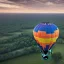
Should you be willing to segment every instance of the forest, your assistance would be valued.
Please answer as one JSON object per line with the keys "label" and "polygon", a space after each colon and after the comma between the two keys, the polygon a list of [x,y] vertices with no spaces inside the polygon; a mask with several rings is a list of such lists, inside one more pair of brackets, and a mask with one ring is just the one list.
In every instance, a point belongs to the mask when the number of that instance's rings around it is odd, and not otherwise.
{"label": "forest", "polygon": [[[3,14],[0,18],[0,61],[1,61],[17,57],[22,56],[28,55],[34,53],[40,53],[40,50],[37,44],[36,45],[36,41],[34,39],[32,31],[33,33],[33,29],[35,26],[36,25],[42,21],[42,22],[51,20],[50,17],[51,17],[53,21],[52,22],[56,24],[56,26],[57,24],[60,30],[60,35],[56,43],[57,44],[64,44],[64,29],[63,31],[64,27],[63,24],[64,26],[64,24],[60,22],[59,18],[58,20],[59,14],[58,17],[54,17],[57,15],[52,15],[54,16],[50,15],[49,18],[46,14],[45,16],[39,15],[41,16],[34,15],[36,16],[30,15],[32,16],[28,15],[28,18],[26,14],[25,16],[25,14],[21,16],[22,15],[18,15],[14,14],[12,18],[12,13],[8,18],[8,13],[7,15]],[[61,14],[62,17],[60,17],[63,22],[64,20],[63,16]]]}

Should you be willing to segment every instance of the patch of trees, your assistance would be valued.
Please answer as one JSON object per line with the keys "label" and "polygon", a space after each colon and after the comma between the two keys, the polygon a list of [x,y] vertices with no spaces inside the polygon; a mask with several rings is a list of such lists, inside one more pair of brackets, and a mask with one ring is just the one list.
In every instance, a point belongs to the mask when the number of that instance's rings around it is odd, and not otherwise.
{"label": "patch of trees", "polygon": [[32,46],[30,47],[26,47],[22,49],[20,49],[10,52],[4,54],[0,54],[0,61],[6,60],[9,59],[16,57],[25,55],[35,53],[40,52],[38,47],[36,46]]}
{"label": "patch of trees", "polygon": [[63,57],[61,53],[60,52],[56,52],[52,54],[52,59],[54,64],[64,64],[63,59]]}
{"label": "patch of trees", "polygon": [[56,43],[60,44],[64,44],[64,39],[62,38],[58,38],[56,42]]}
{"label": "patch of trees", "polygon": [[25,47],[29,47],[35,45],[37,45],[32,35],[20,34],[22,35],[17,36],[19,37],[12,38],[3,42],[4,43],[0,43],[0,54],[2,54],[10,52],[15,50],[24,48]]}
{"label": "patch of trees", "polygon": [[37,46],[36,42],[33,37],[34,36],[30,35],[22,33],[22,34],[16,37],[11,38],[2,42],[0,42],[0,61],[5,60],[16,57],[25,55],[33,53],[40,52],[39,48]]}

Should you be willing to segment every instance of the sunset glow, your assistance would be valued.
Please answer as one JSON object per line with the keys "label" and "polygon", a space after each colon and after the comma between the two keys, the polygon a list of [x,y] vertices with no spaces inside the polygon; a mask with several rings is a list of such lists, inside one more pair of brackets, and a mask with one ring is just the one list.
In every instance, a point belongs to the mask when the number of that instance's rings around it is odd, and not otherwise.
{"label": "sunset glow", "polygon": [[[19,1],[15,0],[2,0],[4,1],[0,0],[0,13],[64,13],[64,2],[63,4],[64,1],[62,0],[63,1],[60,0],[59,1],[58,3],[58,0],[56,0],[57,2],[52,1],[54,0],[50,1],[46,0],[44,3],[44,0],[39,0],[41,1],[35,0],[29,0],[31,1],[26,0],[22,1],[24,0],[17,0]],[[59,4],[60,1],[62,2],[60,3]],[[33,3],[33,1],[34,1],[34,2]]]}

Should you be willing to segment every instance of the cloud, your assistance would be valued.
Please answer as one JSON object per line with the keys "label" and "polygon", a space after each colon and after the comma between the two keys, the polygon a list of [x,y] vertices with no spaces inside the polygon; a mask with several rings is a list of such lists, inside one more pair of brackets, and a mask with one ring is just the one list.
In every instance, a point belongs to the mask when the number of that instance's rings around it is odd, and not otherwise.
{"label": "cloud", "polygon": [[23,5],[28,4],[32,4],[33,2],[33,5],[35,1],[33,0],[7,0],[10,1],[20,4],[25,4]]}
{"label": "cloud", "polygon": [[56,6],[61,7],[61,6],[64,7],[64,0],[7,0],[14,3],[17,3],[15,4],[21,6],[19,7],[23,6],[29,8],[40,8],[38,9],[46,7],[52,7],[50,6],[54,7],[58,7]]}
{"label": "cloud", "polygon": [[2,3],[0,3],[0,8],[19,8],[19,6],[13,5]]}
{"label": "cloud", "polygon": [[11,13],[11,11],[14,12],[12,11],[18,12],[16,11],[21,12],[37,12],[35,11],[40,12],[48,12],[53,11],[51,12],[55,11],[54,12],[59,10],[63,10],[60,12],[64,11],[64,0],[0,0],[0,10],[6,11],[5,10],[8,12],[10,11]]}
{"label": "cloud", "polygon": [[8,4],[13,5],[11,4],[19,6],[22,7],[20,6],[33,7],[37,7],[35,8],[40,7],[53,6],[59,6],[63,5],[64,7],[64,0],[0,0],[1,3]]}
{"label": "cloud", "polygon": [[64,3],[64,0],[51,0],[49,1],[57,4],[60,4]]}
{"label": "cloud", "polygon": [[50,2],[59,4],[60,3],[64,3],[64,0],[7,0],[10,1],[18,3],[18,2],[25,3],[30,3],[39,2],[43,3]]}

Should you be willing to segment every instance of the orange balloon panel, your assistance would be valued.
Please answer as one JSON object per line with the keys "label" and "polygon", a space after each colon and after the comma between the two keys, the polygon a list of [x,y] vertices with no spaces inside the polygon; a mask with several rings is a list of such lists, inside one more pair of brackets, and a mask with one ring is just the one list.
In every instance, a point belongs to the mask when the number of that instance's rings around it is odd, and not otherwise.
{"label": "orange balloon panel", "polygon": [[57,30],[52,34],[46,34],[46,32],[45,31],[41,31],[35,32],[33,30],[33,35],[40,38],[54,38],[59,36],[59,29]]}

